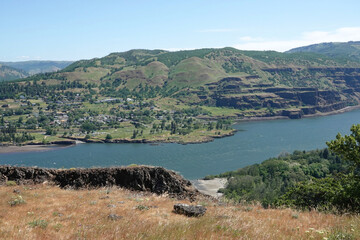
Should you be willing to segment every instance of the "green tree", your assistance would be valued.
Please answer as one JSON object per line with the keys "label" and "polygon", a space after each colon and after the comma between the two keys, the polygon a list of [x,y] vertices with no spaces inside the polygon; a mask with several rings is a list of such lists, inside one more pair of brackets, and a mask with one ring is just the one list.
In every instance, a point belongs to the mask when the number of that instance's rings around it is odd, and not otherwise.
{"label": "green tree", "polygon": [[95,131],[99,129],[98,126],[93,123],[89,121],[84,122],[80,127],[80,130],[83,132],[89,133]]}
{"label": "green tree", "polygon": [[[304,209],[316,208],[319,210],[331,210],[335,209],[339,212],[360,212],[360,178],[358,170],[360,166],[360,125],[354,125],[350,128],[352,134],[343,136],[339,133],[334,140],[327,142],[328,147],[333,153],[337,154],[343,159],[353,164],[347,167],[346,172],[333,175],[328,177],[323,177],[327,175],[319,176],[319,179],[312,179],[312,181],[305,181],[292,188],[278,200],[278,205],[286,205]],[[321,169],[317,165],[311,170],[317,172],[321,172]],[[325,151],[321,155],[330,156]],[[315,162],[309,166],[316,164]]]}
{"label": "green tree", "polygon": [[347,160],[352,162],[357,166],[355,167],[360,167],[360,124],[356,125],[353,125],[350,130],[351,130],[351,134],[343,136],[339,133],[336,137],[336,139],[326,143],[331,151],[341,156],[343,160]]}
{"label": "green tree", "polygon": [[106,140],[111,140],[112,138],[113,137],[109,134],[106,135]]}

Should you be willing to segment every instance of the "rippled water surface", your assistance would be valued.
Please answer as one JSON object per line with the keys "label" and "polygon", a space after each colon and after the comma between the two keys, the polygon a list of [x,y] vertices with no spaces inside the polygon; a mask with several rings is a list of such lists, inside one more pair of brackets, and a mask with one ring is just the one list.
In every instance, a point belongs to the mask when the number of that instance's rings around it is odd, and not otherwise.
{"label": "rippled water surface", "polygon": [[352,124],[360,123],[360,110],[336,115],[295,120],[279,120],[255,122],[245,122],[233,126],[240,131],[233,136],[215,140],[209,143],[184,145],[176,144],[162,144],[158,145],[144,144],[84,144],[42,152],[10,153],[0,154],[0,164],[61,168],[106,166],[125,166],[131,164],[141,164],[161,166],[180,172],[183,176],[189,179],[200,178],[210,174],[215,174],[240,168],[251,164],[258,163],[271,157],[277,156],[282,152],[291,152],[295,150],[308,150],[326,147],[325,142],[334,139],[337,133],[348,134]]}

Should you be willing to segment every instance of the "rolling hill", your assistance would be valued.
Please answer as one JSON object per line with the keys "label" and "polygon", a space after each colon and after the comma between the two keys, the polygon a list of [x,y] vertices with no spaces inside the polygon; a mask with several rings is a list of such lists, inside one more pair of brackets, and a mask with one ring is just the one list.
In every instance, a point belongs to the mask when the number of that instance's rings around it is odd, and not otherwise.
{"label": "rolling hill", "polygon": [[[169,92],[170,97],[177,99],[186,105],[202,105],[212,107],[221,107],[239,109],[239,118],[257,117],[286,116],[292,118],[299,118],[305,115],[338,110],[350,105],[357,105],[360,98],[360,62],[350,56],[346,58],[342,56],[337,57],[309,52],[282,53],[271,51],[243,51],[232,48],[203,49],[173,52],[161,50],[132,50],[125,52],[110,54],[102,58],[77,61],[57,73],[36,75],[26,79],[30,81],[36,80],[48,85],[55,85],[73,82],[90,85],[93,90],[102,96],[115,97],[124,96],[124,90],[130,97],[145,87],[150,88]],[[151,96],[159,96],[155,93]]]}
{"label": "rolling hill", "polygon": [[334,57],[353,60],[354,61],[360,61],[360,41],[352,41],[348,42],[334,42],[315,44],[307,46],[292,49],[287,52],[289,53],[304,52],[308,52],[319,53],[330,57]]}
{"label": "rolling hill", "polygon": [[74,62],[71,61],[22,61],[18,62],[0,62],[0,64],[18,69],[20,69],[28,73],[28,75],[32,75],[40,73],[51,72],[55,72],[64,68]]}
{"label": "rolling hill", "polygon": [[0,64],[0,82],[5,81],[7,81],[22,78],[29,76],[25,71],[11,67]]}

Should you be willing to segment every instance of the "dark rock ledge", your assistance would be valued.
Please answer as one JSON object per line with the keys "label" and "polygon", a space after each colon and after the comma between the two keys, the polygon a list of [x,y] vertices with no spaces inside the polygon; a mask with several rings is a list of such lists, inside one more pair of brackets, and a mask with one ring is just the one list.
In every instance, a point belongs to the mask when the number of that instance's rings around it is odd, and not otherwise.
{"label": "dark rock ledge", "polygon": [[192,185],[189,181],[184,178],[173,171],[165,169],[161,167],[144,166],[126,167],[97,168],[77,169],[51,169],[32,167],[24,167],[0,166],[0,184],[4,184],[8,181],[14,181],[18,184],[37,184],[47,182],[55,184],[62,188],[79,189],[89,189],[115,186],[131,190],[152,192],[158,194],[168,194],[179,199],[186,199],[195,200],[197,196],[201,195]]}

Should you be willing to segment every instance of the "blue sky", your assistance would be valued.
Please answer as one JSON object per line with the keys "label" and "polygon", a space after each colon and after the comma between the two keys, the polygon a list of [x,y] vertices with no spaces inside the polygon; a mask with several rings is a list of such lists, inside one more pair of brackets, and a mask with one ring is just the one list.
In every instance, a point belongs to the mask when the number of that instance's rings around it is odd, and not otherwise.
{"label": "blue sky", "polygon": [[78,60],[104,56],[112,52],[119,52],[137,48],[173,50],[231,46],[241,49],[286,51],[291,48],[320,42],[360,40],[360,1],[344,0],[340,1],[306,0],[299,1],[267,0],[224,0],[220,1],[204,0],[181,1],[173,0],[162,1],[140,0],[125,1],[119,0],[30,0],[2,0],[0,4],[0,61],[20,61],[33,59],[44,60]]}

